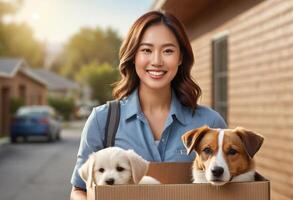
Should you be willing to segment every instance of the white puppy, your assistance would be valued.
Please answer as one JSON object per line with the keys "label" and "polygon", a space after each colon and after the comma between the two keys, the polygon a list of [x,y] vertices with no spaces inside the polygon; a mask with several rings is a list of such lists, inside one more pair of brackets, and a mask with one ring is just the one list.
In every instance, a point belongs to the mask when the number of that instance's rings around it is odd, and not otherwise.
{"label": "white puppy", "polygon": [[79,170],[80,177],[85,181],[87,187],[91,187],[93,183],[96,185],[104,185],[127,184],[159,184],[159,182],[153,178],[145,176],[148,170],[149,162],[145,160],[137,154],[132,150],[124,150],[118,147],[110,147],[101,150],[90,155],[88,160],[83,164]]}

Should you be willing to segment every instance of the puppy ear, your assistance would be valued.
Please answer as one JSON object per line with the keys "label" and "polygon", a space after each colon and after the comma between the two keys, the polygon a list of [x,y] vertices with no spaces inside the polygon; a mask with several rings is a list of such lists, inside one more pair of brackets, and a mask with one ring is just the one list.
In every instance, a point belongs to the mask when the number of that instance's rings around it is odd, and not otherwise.
{"label": "puppy ear", "polygon": [[132,150],[126,150],[127,154],[130,164],[132,172],[132,178],[134,183],[136,184],[140,183],[139,182],[142,178],[147,172],[148,170],[149,162],[147,161],[137,154]]}
{"label": "puppy ear", "polygon": [[264,140],[263,136],[257,133],[255,133],[251,131],[245,129],[241,127],[237,127],[236,129],[235,127],[236,134],[239,136],[243,143],[247,154],[248,154],[250,158],[254,158],[253,157],[257,152],[260,148]]}
{"label": "puppy ear", "polygon": [[93,154],[91,154],[86,162],[82,165],[78,171],[81,178],[86,184],[87,188],[90,187],[92,187],[92,185],[94,178],[94,173],[95,158]]}
{"label": "puppy ear", "polygon": [[193,149],[194,149],[201,139],[205,133],[209,131],[211,129],[206,125],[199,128],[191,130],[183,134],[181,138],[184,145],[187,150],[187,154],[189,155]]}

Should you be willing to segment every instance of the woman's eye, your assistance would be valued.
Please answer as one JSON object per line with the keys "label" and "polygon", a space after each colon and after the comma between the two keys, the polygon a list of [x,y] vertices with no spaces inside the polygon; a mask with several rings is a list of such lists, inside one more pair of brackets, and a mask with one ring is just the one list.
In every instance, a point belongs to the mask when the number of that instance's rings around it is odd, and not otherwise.
{"label": "woman's eye", "polygon": [[209,155],[213,154],[213,150],[211,148],[207,147],[203,149],[203,152],[208,155]]}
{"label": "woman's eye", "polygon": [[167,49],[163,52],[167,54],[171,54],[175,51],[172,49]]}
{"label": "woman's eye", "polygon": [[105,171],[104,168],[99,168],[99,170],[98,171],[102,173]]}
{"label": "woman's eye", "polygon": [[229,155],[234,155],[238,153],[237,150],[236,150],[232,148],[230,148],[227,153]]}
{"label": "woman's eye", "polygon": [[123,167],[118,166],[117,168],[116,166],[116,170],[119,172],[121,172],[125,170]]}
{"label": "woman's eye", "polygon": [[151,49],[149,49],[146,48],[141,50],[143,53],[147,53],[147,54],[151,53]]}

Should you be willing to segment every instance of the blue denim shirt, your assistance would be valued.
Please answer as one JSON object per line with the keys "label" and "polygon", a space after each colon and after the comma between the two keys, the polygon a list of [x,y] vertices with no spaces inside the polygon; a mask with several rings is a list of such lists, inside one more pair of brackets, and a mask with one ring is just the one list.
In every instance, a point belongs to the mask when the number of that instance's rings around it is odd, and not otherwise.
{"label": "blue denim shirt", "polygon": [[[172,97],[170,111],[164,126],[164,129],[158,144],[156,144],[148,122],[141,109],[137,89],[130,96],[120,101],[121,112],[119,125],[115,139],[115,145],[124,149],[132,149],[146,160],[156,162],[181,162],[194,160],[195,156],[194,152],[189,155],[186,154],[186,150],[181,140],[181,137],[186,131],[206,125],[213,128],[226,128],[226,124],[222,117],[216,112],[209,108],[199,105],[195,111],[194,116],[191,109],[182,105],[177,98],[174,92],[172,92]],[[105,104],[94,108],[85,125],[82,133],[79,150],[77,156],[77,160],[71,180],[72,185],[82,188],[86,188],[85,184],[80,177],[77,171],[84,162],[88,159],[88,155],[103,148],[103,144],[105,132],[105,127],[108,109],[108,106]]]}

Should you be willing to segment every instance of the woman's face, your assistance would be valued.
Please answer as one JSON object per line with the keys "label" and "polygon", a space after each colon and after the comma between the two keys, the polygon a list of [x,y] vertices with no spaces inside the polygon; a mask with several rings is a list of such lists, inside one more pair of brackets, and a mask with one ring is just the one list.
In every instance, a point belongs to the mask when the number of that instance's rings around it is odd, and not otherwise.
{"label": "woman's face", "polygon": [[161,24],[157,24],[149,27],[144,33],[135,56],[135,66],[136,72],[140,80],[140,89],[146,88],[155,90],[162,89],[167,89],[171,86],[171,82],[177,73],[178,67],[181,63],[181,57],[179,45],[175,36],[165,25]]}

